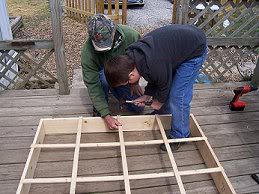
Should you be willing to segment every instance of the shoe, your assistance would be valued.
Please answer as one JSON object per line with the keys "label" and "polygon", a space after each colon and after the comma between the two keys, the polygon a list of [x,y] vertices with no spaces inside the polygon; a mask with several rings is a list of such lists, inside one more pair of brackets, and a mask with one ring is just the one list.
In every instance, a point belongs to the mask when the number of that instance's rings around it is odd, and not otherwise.
{"label": "shoe", "polygon": [[[169,143],[172,153],[173,152],[177,151],[182,145],[186,144],[186,142],[178,142],[174,143]],[[163,151],[167,151],[166,148],[165,144],[163,143],[164,144],[160,144],[160,149]],[[168,139],[173,139],[170,137],[168,137]]]}
{"label": "shoe", "polygon": [[[185,144],[184,142],[179,142],[175,143],[169,143],[172,153],[173,152],[177,151],[181,146]],[[163,151],[167,151],[166,148],[165,144],[161,144],[160,147],[161,150]]]}
{"label": "shoe", "polygon": [[100,113],[96,110],[94,106],[93,107],[93,117],[101,117]]}

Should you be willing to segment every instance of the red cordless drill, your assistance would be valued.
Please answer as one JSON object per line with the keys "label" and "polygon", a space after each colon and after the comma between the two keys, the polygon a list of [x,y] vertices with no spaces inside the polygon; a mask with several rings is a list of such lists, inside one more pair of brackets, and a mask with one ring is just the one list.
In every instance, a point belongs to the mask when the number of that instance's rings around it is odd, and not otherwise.
{"label": "red cordless drill", "polygon": [[259,88],[248,85],[244,85],[246,86],[236,88],[233,92],[235,93],[235,95],[229,105],[230,110],[233,111],[243,111],[246,105],[246,103],[242,101],[239,101],[239,99],[242,95],[258,89]]}

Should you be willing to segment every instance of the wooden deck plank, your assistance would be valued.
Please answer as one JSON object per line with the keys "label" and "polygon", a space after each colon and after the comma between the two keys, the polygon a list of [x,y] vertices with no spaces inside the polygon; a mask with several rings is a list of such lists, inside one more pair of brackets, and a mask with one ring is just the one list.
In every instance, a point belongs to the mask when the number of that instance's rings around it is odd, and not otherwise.
{"label": "wooden deck plank", "polygon": [[[249,158],[245,159],[241,159],[237,160],[225,161],[221,162],[225,169],[229,177],[233,177],[240,176],[249,175],[252,173],[259,172],[257,164],[259,158]],[[43,169],[49,169],[43,173],[48,174],[47,176],[52,176],[59,174],[68,175],[72,173],[66,170],[72,168],[72,165],[67,162],[59,162],[57,163],[43,163],[38,166],[38,168]],[[99,167],[103,168],[98,171],[98,176],[107,175],[113,175],[122,174],[121,168],[118,168],[118,159],[106,159],[102,162],[104,166],[100,166],[100,163],[94,165],[94,169]],[[10,179],[11,180],[15,179],[19,179],[18,174],[22,173],[17,170],[22,168],[21,164],[14,165],[8,166],[4,169],[6,173],[6,180]],[[188,175],[183,181],[185,183],[197,181],[197,182],[203,180],[208,180],[209,177],[205,176],[193,177],[189,178]],[[90,176],[89,172],[91,172],[92,166],[85,166],[86,162],[84,162],[85,167],[79,170],[79,176]],[[143,169],[140,171],[133,172],[138,169],[136,167],[130,171],[130,174],[135,173],[148,173],[151,171],[148,169]],[[157,178],[156,183],[158,185],[164,185],[169,184],[162,180]],[[17,173],[12,177],[8,174],[8,170],[14,171]],[[103,184],[99,189],[103,191],[111,190],[111,188],[105,188]],[[149,182],[145,183],[146,187],[154,186],[153,181],[151,181],[149,186]],[[162,171],[171,169],[170,164],[167,165]],[[95,192],[94,188],[90,188],[89,192]],[[233,166],[239,167],[233,172]],[[116,188],[113,184],[112,189],[115,190],[120,188]],[[191,168],[189,166],[181,168],[181,170],[187,168]],[[62,171],[59,167],[63,166]],[[155,171],[159,173],[159,170]],[[112,166],[110,165],[112,162]],[[39,169],[38,171],[37,173],[39,173]]]}
{"label": "wooden deck plank", "polygon": [[[234,136],[232,141],[227,141],[230,137],[225,137],[223,136],[215,139],[218,141],[216,145],[213,141],[211,143],[214,149],[220,160],[227,160],[244,158],[257,157],[258,153],[258,143],[259,139],[253,133],[247,139],[243,137],[245,135],[243,134],[236,135],[243,138],[235,138]],[[98,152],[96,149],[92,149],[92,151],[88,150],[87,151],[82,150],[82,153],[88,153],[88,155],[80,159],[101,159],[115,157],[119,156],[119,150],[114,148],[115,149],[104,149],[105,155],[100,148]],[[161,152],[157,146],[148,146],[143,149],[127,148],[127,154],[130,156],[140,156],[145,154],[152,155],[161,154]],[[28,149],[20,150],[9,150],[9,156],[5,149],[2,153],[1,151],[1,156],[5,155],[5,163],[13,163],[10,161],[15,161],[15,163],[23,162],[25,161],[21,161],[22,155],[24,155],[24,152],[28,152]],[[48,156],[46,161],[45,159],[41,162],[54,161],[64,160],[68,161],[72,159],[68,157],[72,154],[72,152],[66,151],[60,152],[60,154],[57,150],[52,152],[44,152],[44,150],[42,154]],[[192,146],[184,146],[180,149],[181,151],[179,154],[191,153],[196,149]],[[74,139],[69,138],[69,140],[64,140],[70,144]],[[55,141],[54,137],[53,139],[51,142]],[[23,146],[26,148],[28,145]],[[13,158],[14,154],[16,157]],[[211,139],[214,140],[214,138]]]}
{"label": "wooden deck plank", "polygon": [[23,137],[34,136],[37,129],[37,125],[34,125],[30,126],[14,126],[8,127],[10,126],[4,127],[0,127],[0,138],[17,137]]}
{"label": "wooden deck plank", "polygon": [[[228,90],[232,90],[237,87],[243,86],[249,82],[227,82],[225,83],[219,83],[201,84],[194,84],[194,90],[217,90],[221,89]],[[82,84],[78,86],[71,89],[71,93],[72,95],[75,94],[77,95],[80,90],[80,94],[81,94],[85,93],[87,89],[84,84]],[[140,85],[143,86],[143,84]]]}
{"label": "wooden deck plank", "polygon": [[[232,98],[226,97],[218,98],[214,98],[213,97],[206,99],[196,100],[194,99],[191,104],[192,107],[201,107],[218,106],[228,106]],[[248,104],[257,103],[258,103],[258,97],[254,96],[246,96],[242,97],[242,100],[247,102]]]}
{"label": "wooden deck plank", "polygon": [[[85,98],[81,98],[77,97],[78,98],[62,97],[50,97],[46,98],[42,98],[24,99],[5,100],[0,100],[1,101],[0,106],[0,108],[23,107],[41,107],[60,106],[83,106],[92,105],[92,104],[89,99]],[[232,98],[228,97],[223,97],[221,98],[210,98],[193,100],[191,104],[192,107],[200,107],[219,106],[228,106],[228,105]],[[248,95],[241,98],[249,104],[255,103],[259,103],[259,99],[258,96],[252,95]]]}
{"label": "wooden deck plank", "polygon": [[[210,142],[212,147],[240,145],[245,144],[258,143],[259,137],[259,132],[257,126],[254,126],[254,130],[249,132],[245,130],[248,125],[243,125],[243,132],[228,133],[224,134],[225,133],[220,133],[215,135],[214,129],[217,130],[217,125],[205,125],[203,127]],[[0,150],[13,149],[19,149],[29,148],[32,142],[33,136],[23,136],[25,137],[18,136],[1,138],[0,145]],[[88,134],[82,136],[82,142],[101,142],[118,141],[117,134],[115,133],[111,133],[106,135],[102,134],[94,134],[92,135]],[[141,132],[125,136],[126,141],[148,140],[160,138],[159,131],[155,132],[149,132],[141,133]],[[46,138],[51,140],[46,142],[49,143],[54,140],[57,143],[73,143],[73,136],[62,136],[58,137],[54,136],[50,137],[47,136]],[[235,128],[235,126],[239,126],[239,123],[233,123],[228,125],[223,125],[225,126],[220,129],[224,131],[224,127]],[[209,128],[207,131],[207,127]]]}
{"label": "wooden deck plank", "polygon": [[[243,175],[245,176],[230,177],[230,180],[235,188],[237,193],[255,193],[259,190],[259,186],[256,182],[251,179],[249,175]],[[33,188],[37,191],[37,194],[46,193],[53,191],[55,191],[55,194],[63,194],[66,189],[68,189],[69,185],[64,187],[65,186],[58,184],[54,184],[56,185],[49,185],[43,189],[40,185],[36,186],[35,184]],[[12,194],[16,192],[16,187],[14,187],[14,185],[18,185],[19,181],[17,180],[11,180],[7,181],[0,181],[0,185],[1,191],[0,189],[0,194]],[[160,187],[155,187],[157,182],[157,179],[154,179],[153,184],[154,182],[154,187],[151,187],[151,191],[152,191],[153,188],[158,188]],[[170,180],[168,180],[167,183],[167,188],[170,187]],[[107,188],[106,184],[108,183],[101,183]],[[149,193],[153,193],[151,192],[149,190]],[[162,187],[166,185],[161,186]]]}
{"label": "wooden deck plank", "polygon": [[14,122],[14,118],[10,117],[1,117],[0,124],[0,126],[1,128],[6,127],[15,127],[19,122],[19,126],[27,126],[38,125],[39,122],[41,118],[73,118],[81,116],[92,116],[92,114],[89,114],[85,113],[87,114],[82,115],[84,114],[65,115],[67,114],[54,115],[56,116],[52,117],[50,115],[34,116],[27,116],[15,117],[15,124]]}
{"label": "wooden deck plank", "polygon": [[202,127],[202,128],[206,135],[225,135],[233,133],[248,132],[253,132],[258,131],[259,121],[251,121],[249,122],[244,121],[240,122],[232,123],[228,123],[213,125],[207,125]]}
{"label": "wooden deck plank", "polygon": [[242,86],[248,83],[249,82],[227,82],[225,83],[218,83],[202,84],[196,84],[194,85],[194,89],[198,90],[211,89],[217,89],[226,88],[230,88],[230,89]]}
{"label": "wooden deck plank", "polygon": [[[237,88],[234,86],[231,87],[211,88],[197,89],[194,87],[193,95],[194,99],[213,98],[228,98],[230,99],[234,97],[233,89]],[[76,88],[71,91],[71,95],[69,96],[73,96],[78,97],[76,96],[87,97],[88,95],[87,88]],[[255,95],[258,96],[259,94],[258,90],[244,95],[247,96],[251,96]],[[237,84],[237,86],[241,86],[243,84]]]}
{"label": "wooden deck plank", "polygon": [[[83,106],[73,105],[71,106],[55,106],[33,107],[29,107],[31,106],[23,107],[15,107],[1,108],[0,111],[0,117],[9,117],[30,116],[40,116],[47,115],[51,116],[58,115],[63,114],[61,115],[70,114],[68,115],[79,114],[92,113],[92,105],[85,105]],[[206,108],[202,107],[193,107],[192,106],[191,111],[195,116],[206,115],[210,115],[235,114],[240,112],[234,112],[229,109],[228,105],[224,105],[222,106],[210,106]],[[245,109],[242,113],[247,112],[258,112],[259,110],[259,101],[258,103],[254,103],[250,104],[248,103]]]}
{"label": "wooden deck plank", "polygon": [[[195,84],[194,89],[194,97],[205,98],[209,98],[212,96],[217,97],[228,96],[232,96],[233,94],[232,90],[236,87],[242,86],[247,82],[237,82],[239,83],[234,82],[232,83],[226,83],[200,84]],[[55,89],[35,89],[33,90],[9,90],[1,92],[0,93],[0,99],[17,98],[39,98],[55,96],[59,96],[57,90]],[[76,96],[88,97],[88,95],[87,88],[83,87],[85,88],[72,88],[70,97],[71,96],[75,95]],[[258,92],[254,92],[253,94],[257,94],[258,96]],[[249,95],[253,95],[251,94],[246,94]]]}
{"label": "wooden deck plank", "polygon": [[92,104],[89,98],[82,98],[78,97],[76,98],[72,98],[64,96],[56,97],[58,96],[52,97],[39,98],[23,99],[18,99],[16,98],[11,101],[7,99],[5,100],[1,100],[1,102],[2,102],[0,106],[1,108],[16,107],[27,107],[25,106],[35,107],[56,106],[54,105],[59,106],[78,105],[85,105]]}
{"label": "wooden deck plank", "polygon": [[226,123],[230,123],[246,121],[247,122],[257,120],[259,120],[259,112],[239,112],[241,113],[231,114],[213,115],[196,116],[196,118],[201,126],[206,125],[222,124]]}
{"label": "wooden deck plank", "polygon": [[[201,126],[211,124],[209,125],[215,124],[232,123],[236,122],[249,121],[255,121],[259,120],[259,112],[236,112],[238,113],[230,114],[212,115],[208,115],[196,116],[196,118]],[[16,123],[14,123],[14,119],[11,117],[1,117],[0,123],[0,127],[15,126],[16,126],[18,122],[20,126],[27,125],[25,126],[37,125],[39,122],[40,118],[51,118],[51,116],[47,115],[44,115],[40,116],[24,116],[16,117],[15,119]],[[72,115],[68,114],[56,115],[55,114],[53,118],[57,118],[66,117],[66,118],[70,117],[87,116],[91,116],[91,113],[81,114],[76,113]]]}
{"label": "wooden deck plank", "polygon": [[[192,110],[201,126],[218,157],[225,169],[237,193],[255,193],[259,192],[259,186],[249,177],[250,173],[259,173],[259,169],[258,165],[259,159],[259,132],[258,128],[259,124],[259,92],[253,92],[242,97],[242,100],[249,102],[244,112],[230,112],[227,105],[234,95],[232,91],[235,87],[244,85],[246,83],[226,83],[228,84],[195,85],[194,94],[194,98],[192,104]],[[29,147],[32,141],[40,118],[45,117],[74,117],[90,115],[92,111],[92,105],[89,99],[86,88],[72,88],[70,96],[58,96],[56,90],[12,91],[8,91],[0,94],[0,189],[0,194],[4,187],[4,193],[15,193],[24,165],[25,160],[28,155]],[[117,174],[121,173],[120,154],[119,149],[115,148],[112,150],[106,149],[97,151],[93,149],[90,152],[82,149],[81,168],[80,173],[87,174],[90,168],[97,173]],[[148,146],[142,149],[132,148],[126,148],[126,153],[129,158],[129,166],[131,173],[150,172],[150,168],[155,168],[158,172],[162,161],[164,170],[171,168],[165,153],[161,153],[157,145],[152,146]],[[60,152],[52,152],[41,152],[46,159],[40,158],[39,168],[37,171],[38,175],[46,171],[48,175],[56,175],[61,164],[65,164],[64,174],[71,172],[68,167],[72,165],[72,152],[64,150]],[[134,190],[134,193],[151,193],[155,191],[169,193],[176,190],[176,182],[172,180],[161,180],[155,179],[147,181],[136,181],[136,183],[130,183]],[[188,169],[190,164],[195,164],[194,168],[201,168],[203,165],[201,160],[197,155],[197,150],[191,143],[181,147],[175,158],[182,162],[181,169]],[[208,175],[203,175],[196,179],[193,177],[187,177],[183,179],[186,184],[188,193],[199,193],[204,192],[211,193],[216,192]],[[123,183],[117,182],[114,187],[105,183],[103,187],[99,187],[99,184],[92,184],[89,191],[102,191],[99,189],[106,189],[107,193],[122,193]],[[112,139],[117,141],[119,138],[99,134],[91,141],[100,140],[107,140]],[[58,187],[55,185],[46,189],[52,189],[56,193],[64,193],[66,187]],[[136,140],[143,136],[139,132],[131,136],[125,136],[126,140]],[[33,188],[39,188],[36,193],[47,192],[40,186],[35,184]],[[149,134],[143,137],[148,139],[154,137],[154,134]],[[85,184],[77,190],[85,192]],[[71,138],[64,137],[62,141],[72,141]],[[148,165],[143,165],[143,161],[147,161]],[[47,139],[52,142],[55,137]],[[203,187],[197,185],[202,183]],[[56,139],[57,142],[61,141]]]}
{"label": "wooden deck plank", "polygon": [[230,180],[232,184],[236,190],[237,193],[258,193],[259,189],[259,184],[258,184],[252,179],[250,175],[245,175],[243,176],[231,177]]}
{"label": "wooden deck plank", "polygon": [[[206,135],[211,135],[224,134],[242,132],[250,132],[258,130],[259,122],[259,121],[245,122],[247,121],[243,121],[239,122],[233,123],[228,123],[213,125],[207,125],[202,128]],[[0,137],[19,137],[26,136],[24,137],[30,136],[34,136],[38,123],[35,125],[15,126],[11,126],[1,127],[0,133]]]}
{"label": "wooden deck plank", "polygon": [[[32,192],[29,193],[35,194],[52,193],[52,191],[55,191],[55,194],[61,194],[68,193],[69,190],[67,185],[65,184],[57,184],[53,185],[54,184],[45,186],[39,185],[32,185]],[[191,183],[187,183],[186,185],[188,193],[190,192],[193,193],[193,192],[200,193],[208,192],[208,190],[210,194],[217,193],[213,187],[213,185],[212,181],[204,181],[206,182],[201,182],[201,185],[199,185]],[[149,188],[149,189],[144,187],[141,189],[133,189],[133,193],[137,193],[146,194],[150,193],[150,190],[155,192],[156,193],[160,191],[167,194],[172,193],[173,190],[175,194],[177,190],[177,185],[173,185],[165,186],[167,185],[163,185],[161,186],[153,187]],[[90,190],[86,188],[93,188],[94,186],[90,184],[78,184],[77,193],[89,193],[86,191]],[[126,192],[122,191],[123,187],[121,185],[120,188],[116,190],[111,190],[104,193],[110,194],[122,194]],[[110,185],[110,189],[111,188],[113,184],[118,185],[117,183],[102,183],[102,185],[96,186],[94,187],[108,187],[105,185]],[[7,194],[12,193],[9,188],[8,188],[4,194]],[[104,192],[95,192],[95,194],[99,193],[103,193]],[[0,192],[2,194],[1,191]]]}
{"label": "wooden deck plank", "polygon": [[[215,147],[214,150],[218,156],[220,161],[226,160],[246,158],[253,157],[259,157],[259,142],[257,143],[248,144],[230,146],[226,147]],[[73,153],[73,149],[56,149],[54,150],[43,150],[39,159],[39,162],[56,162],[65,160],[72,161]],[[104,149],[102,153],[101,149],[82,149],[80,157],[81,160],[88,160],[108,158],[115,157],[120,157],[120,152],[118,148],[108,148]],[[1,164],[8,164],[15,163],[13,164],[21,163],[25,163],[29,150],[25,148],[23,149],[15,149],[1,150],[0,153],[1,156],[6,156],[1,159]],[[151,146],[145,146],[139,149],[135,147],[127,148],[127,156],[129,157],[143,155],[150,155],[163,154],[160,150],[158,145]],[[183,146],[179,152],[184,152],[188,153],[196,150],[196,146],[195,148],[191,143],[189,146]],[[227,146],[226,144],[222,146]]]}
{"label": "wooden deck plank", "polygon": [[[196,116],[211,115],[216,115],[229,114],[233,115],[240,112],[236,111],[234,111],[234,112],[230,110],[228,105],[223,105],[225,106],[210,106],[205,108],[203,107],[195,107],[191,108],[191,112]],[[258,112],[259,110],[259,103],[253,103],[251,104],[247,104],[244,111],[242,111],[242,113],[253,112]]]}
{"label": "wooden deck plank", "polygon": [[[239,125],[239,123],[232,123],[228,125],[224,124],[223,123],[222,132],[215,135],[218,125],[207,125],[203,126],[205,132],[212,146],[212,147],[227,146],[240,145],[245,144],[258,143],[259,138],[259,134],[258,127],[252,123],[248,125],[243,124],[243,132],[238,132],[234,130],[236,126],[236,129]],[[20,149],[29,148],[34,137],[33,135],[31,136],[13,136],[2,138],[1,137],[0,150],[15,149]],[[117,135],[112,133],[108,135],[101,134],[85,135],[82,136],[82,142],[100,142],[118,141]],[[140,140],[147,140],[156,139],[160,137],[159,131],[151,133],[146,132],[145,134],[140,133],[136,133],[133,135],[127,135],[126,138],[127,141]],[[61,136],[57,137],[53,136],[52,140],[54,139],[58,143],[73,143],[73,136]],[[231,129],[236,133],[223,133],[225,127]],[[31,131],[31,127],[27,128],[19,128],[18,129]],[[51,143],[51,137],[47,137],[47,139],[50,138],[50,141],[47,141],[47,143]],[[250,132],[245,128],[251,128]],[[145,138],[138,138],[143,136],[144,134]],[[93,141],[93,137],[96,139]],[[102,137],[100,140],[100,136]]]}
{"label": "wooden deck plank", "polygon": [[44,116],[42,115],[53,117],[51,116],[57,115],[61,115],[70,114],[68,115],[76,114],[80,114],[91,113],[93,109],[92,105],[87,105],[85,106],[56,106],[36,107],[28,107],[30,106],[24,107],[17,107],[1,108],[0,111],[0,117],[10,117],[29,116]]}
{"label": "wooden deck plank", "polygon": [[58,95],[58,90],[54,89],[34,89],[30,90],[8,90],[0,92],[0,98],[3,97],[9,97],[7,98],[14,97],[24,97],[41,96],[54,96]]}

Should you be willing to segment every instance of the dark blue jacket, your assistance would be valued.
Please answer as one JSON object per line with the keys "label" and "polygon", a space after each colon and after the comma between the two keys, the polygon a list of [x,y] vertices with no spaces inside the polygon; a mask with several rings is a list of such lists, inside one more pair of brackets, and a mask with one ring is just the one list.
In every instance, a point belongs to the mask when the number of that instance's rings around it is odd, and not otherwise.
{"label": "dark blue jacket", "polygon": [[145,89],[145,94],[152,96],[159,101],[163,103],[167,100],[170,90],[172,82],[176,69],[180,65],[184,62],[196,57],[201,56],[205,51],[207,46],[206,37],[203,31],[198,28],[194,26],[188,25],[169,25],[164,27],[159,28],[149,33],[135,43],[131,44],[127,49],[126,54],[135,61],[136,67],[140,74],[148,83]]}

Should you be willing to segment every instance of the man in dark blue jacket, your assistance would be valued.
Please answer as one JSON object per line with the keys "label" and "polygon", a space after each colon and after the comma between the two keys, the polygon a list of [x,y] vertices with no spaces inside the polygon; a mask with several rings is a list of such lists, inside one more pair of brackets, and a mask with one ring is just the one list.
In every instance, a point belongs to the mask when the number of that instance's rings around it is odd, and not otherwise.
{"label": "man in dark blue jacket", "polygon": [[[188,25],[170,25],[156,29],[149,33],[135,43],[131,44],[126,51],[126,55],[115,57],[108,61],[105,65],[105,72],[108,83],[113,86],[118,86],[130,83],[137,83],[141,76],[149,83],[145,88],[145,95],[135,100],[135,105],[144,106],[146,101],[152,100],[151,106],[156,114],[172,113],[173,117],[169,138],[185,138],[190,136],[189,121],[190,109],[190,105],[192,98],[194,82],[206,58],[207,52],[207,46],[206,37],[203,31],[194,26]],[[180,143],[175,144],[171,144],[172,151],[179,148]],[[164,143],[159,147],[165,151]]]}

